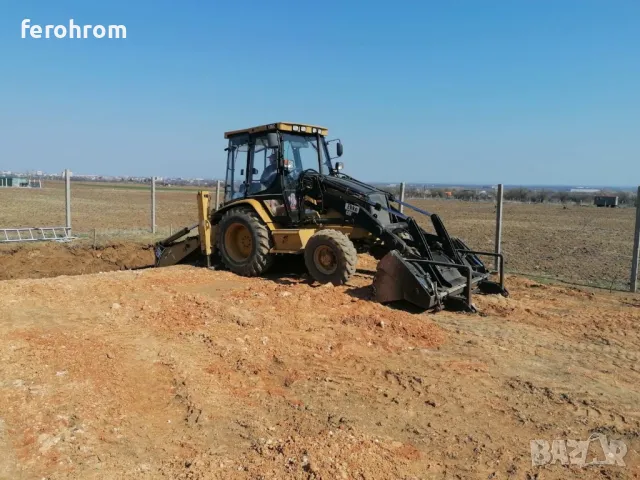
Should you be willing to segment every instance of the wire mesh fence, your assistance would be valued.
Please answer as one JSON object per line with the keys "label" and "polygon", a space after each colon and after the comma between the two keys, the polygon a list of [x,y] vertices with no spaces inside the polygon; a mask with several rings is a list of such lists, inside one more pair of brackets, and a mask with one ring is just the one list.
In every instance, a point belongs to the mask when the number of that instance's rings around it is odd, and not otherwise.
{"label": "wire mesh fence", "polygon": [[[505,268],[507,272],[523,274],[566,281],[572,283],[604,288],[628,291],[633,248],[635,208],[602,209],[589,205],[531,204],[516,202],[505,202],[503,207],[502,252],[505,256]],[[496,204],[490,201],[478,201],[406,199],[411,203],[441,216],[451,235],[460,237],[474,249],[483,250],[493,250],[495,238]],[[419,220],[425,227],[429,220],[425,218]]]}
{"label": "wire mesh fence", "polygon": [[[600,208],[590,205],[544,203],[540,204],[505,201],[503,207],[502,248],[507,272],[550,278],[581,285],[629,291],[636,209],[632,207],[614,208]],[[179,229],[197,222],[197,187],[156,187],[156,233],[151,234],[151,185],[127,185],[71,182],[71,218],[73,235],[102,242],[112,239],[134,239],[148,241],[166,237]],[[405,198],[407,202],[425,210],[439,214],[450,234],[461,238],[474,250],[493,251],[496,231],[496,204],[494,200],[425,199]],[[42,189],[1,189],[0,194],[0,228],[64,226],[66,221],[64,182],[46,182]],[[430,223],[428,218],[416,213],[417,221],[429,229]],[[207,188],[215,197],[216,186]]]}
{"label": "wire mesh fence", "polygon": [[[82,237],[92,237],[95,229],[100,237],[104,239],[110,236],[116,238],[141,236],[146,238],[151,236],[151,194],[149,186],[140,185],[87,183],[71,182],[71,223],[73,234]],[[64,182],[49,182],[41,189],[3,189],[0,193],[0,227],[11,228],[41,226],[62,226],[66,224],[65,193]],[[172,229],[179,229],[198,220],[196,202],[197,188],[164,187],[158,186],[156,190],[156,236],[167,236]]]}

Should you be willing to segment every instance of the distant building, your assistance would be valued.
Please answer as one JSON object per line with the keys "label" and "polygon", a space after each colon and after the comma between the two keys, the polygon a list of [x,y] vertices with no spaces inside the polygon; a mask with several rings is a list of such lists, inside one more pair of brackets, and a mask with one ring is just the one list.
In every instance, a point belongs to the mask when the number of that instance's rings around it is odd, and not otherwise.
{"label": "distant building", "polygon": [[600,192],[600,189],[577,188],[573,188],[569,190],[572,193],[583,193],[587,194],[592,193],[596,193]]}
{"label": "distant building", "polygon": [[600,196],[594,196],[594,205],[601,207],[609,207],[613,208],[618,206],[619,196],[608,196],[602,195]]}
{"label": "distant building", "polygon": [[20,177],[10,176],[0,176],[0,187],[28,187],[29,183],[28,179]]}
{"label": "distant building", "polygon": [[42,188],[42,183],[40,179],[35,180],[22,177],[7,175],[0,175],[0,187],[32,188]]}

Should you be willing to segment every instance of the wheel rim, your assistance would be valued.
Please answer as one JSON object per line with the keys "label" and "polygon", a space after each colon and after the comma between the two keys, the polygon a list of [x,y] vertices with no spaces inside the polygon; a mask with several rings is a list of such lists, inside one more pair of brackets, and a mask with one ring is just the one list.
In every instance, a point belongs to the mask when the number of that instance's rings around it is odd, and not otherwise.
{"label": "wheel rim", "polygon": [[337,259],[335,254],[331,248],[325,245],[321,245],[315,249],[314,254],[314,263],[317,269],[322,273],[326,275],[331,275],[336,271],[337,267]]}
{"label": "wheel rim", "polygon": [[242,262],[247,260],[251,255],[253,247],[253,240],[250,231],[244,224],[238,223],[234,223],[228,227],[225,233],[225,250],[234,262]]}

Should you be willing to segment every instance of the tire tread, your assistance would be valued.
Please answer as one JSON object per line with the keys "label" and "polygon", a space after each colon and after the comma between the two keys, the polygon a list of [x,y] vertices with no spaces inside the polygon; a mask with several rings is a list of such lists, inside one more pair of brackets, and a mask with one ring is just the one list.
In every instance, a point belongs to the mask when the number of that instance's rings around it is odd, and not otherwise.
{"label": "tire tread", "polygon": [[[216,230],[216,245],[221,254],[222,261],[228,269],[235,273],[245,276],[259,276],[269,270],[273,263],[273,255],[269,253],[272,246],[272,241],[269,230],[259,217],[255,211],[249,208],[238,208],[227,211],[222,217]],[[228,261],[222,247],[223,239],[223,229],[219,226],[223,226],[233,218],[238,218],[238,217],[246,221],[250,229],[254,231],[258,239],[256,250],[252,261],[244,265],[239,266]]]}

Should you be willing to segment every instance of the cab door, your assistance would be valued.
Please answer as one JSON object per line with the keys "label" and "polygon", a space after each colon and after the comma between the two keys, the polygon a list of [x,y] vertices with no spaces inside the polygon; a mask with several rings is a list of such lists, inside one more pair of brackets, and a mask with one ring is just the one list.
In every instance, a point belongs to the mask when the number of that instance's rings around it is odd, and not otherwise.
{"label": "cab door", "polygon": [[[267,139],[264,134],[253,134],[249,143],[246,183],[247,190],[246,196],[260,201],[269,211],[276,222],[283,225],[289,225],[291,221],[289,202],[285,202],[283,174],[278,162],[279,153],[278,148],[272,148],[268,146]],[[273,154],[274,161],[270,161]]]}
{"label": "cab door", "polygon": [[282,176],[283,192],[284,201],[287,209],[289,217],[292,222],[298,222],[301,218],[299,211],[299,204],[297,196],[298,188],[298,182],[300,169],[295,167],[300,165],[299,153],[296,149],[286,148],[286,142],[283,146],[283,163],[284,171]]}
{"label": "cab door", "polygon": [[224,198],[225,202],[244,197],[246,188],[245,179],[245,170],[248,163],[249,145],[249,135],[243,135],[230,139],[228,147],[225,149],[228,153],[226,174],[225,177],[225,193]]}

